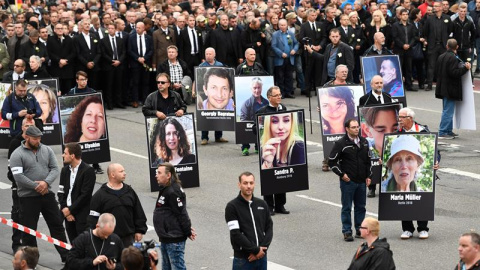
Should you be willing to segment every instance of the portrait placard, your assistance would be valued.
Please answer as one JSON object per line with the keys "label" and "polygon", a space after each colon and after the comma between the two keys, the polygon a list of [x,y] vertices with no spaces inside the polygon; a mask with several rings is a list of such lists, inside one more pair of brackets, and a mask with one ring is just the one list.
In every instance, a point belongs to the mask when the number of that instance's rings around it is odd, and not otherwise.
{"label": "portrait placard", "polygon": [[327,159],[334,145],[334,143],[343,137],[345,133],[344,123],[349,119],[354,118],[358,119],[357,112],[360,97],[364,95],[364,90],[362,85],[343,85],[339,86],[334,86],[319,88],[317,88],[318,106],[320,109],[320,114],[322,135],[322,139],[324,158]]}
{"label": "portrait placard", "polygon": [[82,160],[90,164],[92,164],[111,161],[110,154],[107,121],[105,114],[104,103],[101,93],[93,93],[91,94],[85,94],[69,96],[62,96],[58,97],[59,103],[63,145],[72,142],[78,142],[82,149]]}
{"label": "portrait placard", "polygon": [[57,95],[58,91],[58,79],[54,78],[45,79],[28,80],[27,88],[27,92],[33,94],[37,100],[42,111],[42,115],[39,117],[43,123],[43,130],[42,143],[49,145],[58,145],[62,144],[59,110]]}
{"label": "portrait placard", "polygon": [[161,121],[155,117],[149,117],[145,118],[146,123],[147,143],[149,158],[150,184],[151,191],[158,191],[159,187],[156,178],[156,171],[159,165],[166,162],[170,163],[174,166],[178,176],[182,183],[182,187],[186,188],[199,186],[199,180],[198,159],[195,135],[195,126],[193,114],[189,113],[182,116],[183,117],[170,116]]}
{"label": "portrait placard", "polygon": [[255,114],[257,110],[269,104],[267,97],[267,90],[275,84],[272,76],[243,76],[241,77],[235,77],[235,90],[236,88],[235,101],[236,106],[235,109],[235,129],[236,143],[239,144],[256,143],[256,136],[253,131],[255,120]]}
{"label": "portrait placard", "polygon": [[396,134],[385,134],[384,139],[382,158],[382,178],[379,196],[379,219],[384,220],[434,220],[435,188],[435,172],[434,168],[437,158],[437,133],[398,133]]}
{"label": "portrait placard", "polygon": [[197,123],[197,129],[204,131],[212,130],[223,131],[233,131],[235,127],[235,121],[234,102],[233,98],[235,93],[234,78],[234,68],[216,67],[195,67],[195,87],[197,95],[196,113]]}
{"label": "portrait placard", "polygon": [[390,104],[386,104],[358,107],[358,111],[360,128],[360,136],[365,137],[368,143],[371,160],[371,165],[372,177],[371,175],[372,184],[377,184],[380,182],[381,172],[381,166],[379,161],[383,148],[383,138],[384,134],[397,132],[398,128],[398,115],[399,111],[403,106],[399,103],[392,103]]}
{"label": "portrait placard", "polygon": [[268,195],[309,189],[306,143],[304,109],[278,112],[267,114],[259,114],[256,116],[257,120],[257,131],[258,143],[260,147],[259,156],[259,161],[261,184],[261,195]]}
{"label": "portrait placard", "polygon": [[365,93],[371,93],[371,79],[376,75],[380,75],[383,79],[383,91],[389,94],[392,98],[392,102],[401,102],[405,108],[407,106],[406,99],[406,94],[405,92],[400,61],[398,55],[380,55],[376,56],[366,56],[361,58],[362,75],[364,79]]}

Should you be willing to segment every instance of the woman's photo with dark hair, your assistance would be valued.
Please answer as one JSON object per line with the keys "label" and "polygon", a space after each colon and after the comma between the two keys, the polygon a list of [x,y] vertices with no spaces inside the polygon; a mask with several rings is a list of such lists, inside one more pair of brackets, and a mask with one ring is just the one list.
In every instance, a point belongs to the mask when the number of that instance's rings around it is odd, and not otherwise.
{"label": "woman's photo with dark hair", "polygon": [[95,95],[90,95],[84,98],[75,108],[68,119],[66,126],[66,133],[64,139],[64,143],[75,142],[81,142],[94,141],[106,138],[106,129],[104,109],[103,102],[99,94]]}
{"label": "woman's photo with dark hair", "polygon": [[192,152],[193,147],[188,138],[187,133],[181,123],[173,117],[169,117],[155,125],[152,138],[150,140],[150,147],[152,167],[156,167],[160,164],[168,162],[174,165],[195,163],[196,157]]}
{"label": "woman's photo with dark hair", "polygon": [[348,87],[333,87],[329,88],[323,88],[319,90],[319,99],[322,122],[323,130],[323,135],[337,134],[341,134],[345,133],[344,124],[345,120],[348,119],[354,118],[356,110],[354,95],[352,90]]}

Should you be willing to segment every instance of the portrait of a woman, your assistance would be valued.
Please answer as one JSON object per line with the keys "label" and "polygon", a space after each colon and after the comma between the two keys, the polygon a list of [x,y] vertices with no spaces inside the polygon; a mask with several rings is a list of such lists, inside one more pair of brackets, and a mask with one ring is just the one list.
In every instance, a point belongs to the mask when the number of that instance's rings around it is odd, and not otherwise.
{"label": "portrait of a woman", "polygon": [[44,123],[59,123],[57,112],[56,110],[57,106],[57,101],[55,92],[51,90],[48,86],[41,84],[30,84],[27,86],[28,92],[33,94],[39,103],[42,111],[42,115],[40,117]]}
{"label": "portrait of a woman", "polygon": [[292,112],[290,113],[286,113],[267,115],[264,118],[264,130],[260,140],[261,146],[262,169],[267,169],[277,167],[283,167],[292,165],[303,164],[305,163],[305,146],[303,138],[299,136],[298,119],[298,112]]}
{"label": "portrait of a woman", "polygon": [[382,182],[381,187],[382,192],[412,192],[425,191],[416,186],[416,181],[422,165],[424,162],[420,147],[420,143],[414,136],[408,135],[402,135],[393,140],[391,147],[391,153],[386,164],[388,171],[388,176],[386,180]]}
{"label": "portrait of a woman", "polygon": [[152,158],[152,167],[156,167],[160,164],[168,162],[174,165],[195,163],[197,157],[191,152],[192,147],[188,139],[184,128],[175,118],[169,117],[156,126],[150,148],[154,158]]}
{"label": "portrait of a woman", "polygon": [[329,88],[323,88],[319,90],[319,98],[321,115],[322,119],[323,133],[324,135],[337,134],[344,134],[345,132],[344,123],[346,119],[350,119],[355,117],[355,104],[353,91],[348,87],[333,87]]}
{"label": "portrait of a woman", "polygon": [[70,116],[66,125],[66,132],[64,140],[64,143],[75,142],[83,142],[100,140],[106,138],[106,131],[104,109],[102,101],[99,95],[94,95],[84,98],[75,108],[75,109]]}

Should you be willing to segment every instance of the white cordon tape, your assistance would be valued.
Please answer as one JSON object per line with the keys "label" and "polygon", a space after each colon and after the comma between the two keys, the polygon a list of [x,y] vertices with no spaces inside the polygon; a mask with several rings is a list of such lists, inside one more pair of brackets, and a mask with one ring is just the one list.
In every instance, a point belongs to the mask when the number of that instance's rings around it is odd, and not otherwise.
{"label": "white cordon tape", "polygon": [[69,250],[73,247],[69,244],[39,232],[12,221],[4,218],[0,216],[0,222],[10,227],[14,228],[23,232],[31,235],[48,242],[66,249]]}

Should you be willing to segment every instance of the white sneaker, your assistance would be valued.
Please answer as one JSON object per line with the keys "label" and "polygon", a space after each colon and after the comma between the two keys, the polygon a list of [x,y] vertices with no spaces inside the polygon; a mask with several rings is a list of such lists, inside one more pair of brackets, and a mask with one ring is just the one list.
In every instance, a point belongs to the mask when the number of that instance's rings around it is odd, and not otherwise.
{"label": "white sneaker", "polygon": [[419,232],[419,238],[422,239],[426,239],[430,236],[429,235],[427,231],[423,231]]}
{"label": "white sneaker", "polygon": [[[401,236],[401,239],[408,239],[412,237],[414,235],[409,231],[404,231]],[[427,236],[428,238],[428,233]]]}

